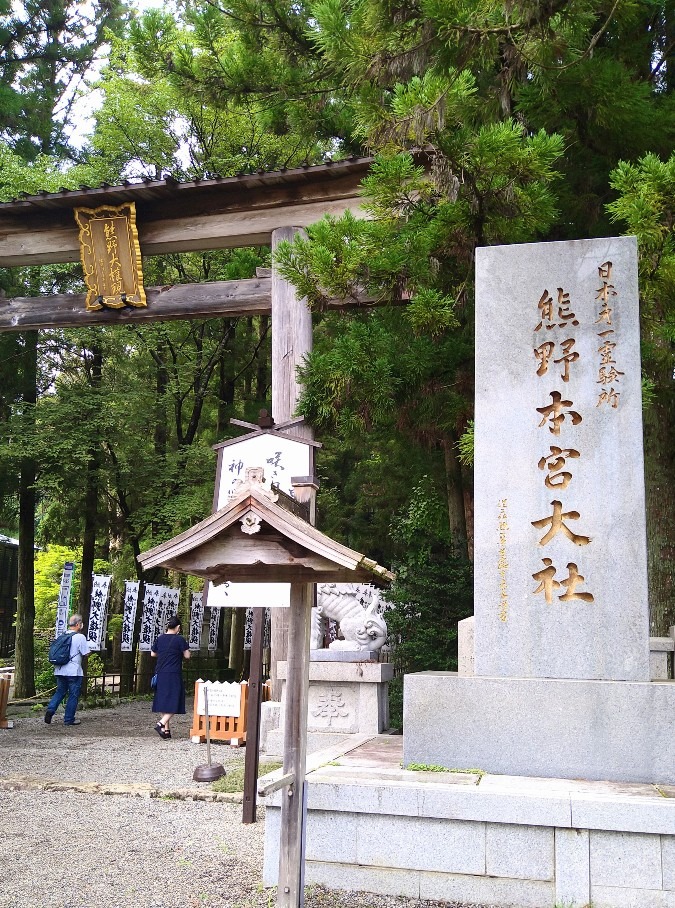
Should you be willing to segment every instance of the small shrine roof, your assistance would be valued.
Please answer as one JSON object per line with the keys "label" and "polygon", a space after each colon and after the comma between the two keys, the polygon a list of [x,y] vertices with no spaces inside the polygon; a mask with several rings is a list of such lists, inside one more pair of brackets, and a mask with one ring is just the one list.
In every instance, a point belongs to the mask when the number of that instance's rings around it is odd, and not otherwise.
{"label": "small shrine roof", "polygon": [[198,576],[217,584],[227,581],[240,582],[367,582],[382,585],[393,581],[393,574],[373,560],[340,544],[270,499],[266,491],[249,487],[236,496],[224,507],[190,529],[137,557],[144,570],[160,567]]}

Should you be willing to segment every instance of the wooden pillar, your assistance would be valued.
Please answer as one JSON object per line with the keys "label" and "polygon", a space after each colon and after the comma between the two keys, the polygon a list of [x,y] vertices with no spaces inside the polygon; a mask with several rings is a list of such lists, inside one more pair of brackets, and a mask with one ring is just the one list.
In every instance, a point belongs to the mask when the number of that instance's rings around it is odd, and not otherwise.
{"label": "wooden pillar", "polygon": [[[295,370],[312,349],[312,316],[304,298],[298,297],[295,287],[281,276],[273,260],[271,284],[272,350],[272,417],[277,424],[289,420],[294,416],[300,391]],[[281,685],[277,678],[276,662],[286,660],[288,641],[288,609],[273,609],[271,623],[271,645],[270,678],[272,685],[272,698],[277,702],[281,697]],[[272,253],[283,240],[292,241],[294,236],[302,231],[296,227],[281,227],[272,231]],[[310,427],[301,424],[294,428],[294,434],[311,439],[313,435]]]}
{"label": "wooden pillar", "polygon": [[262,677],[263,633],[265,621],[265,608],[253,608],[253,629],[250,656],[250,665],[247,716],[247,734],[245,760],[243,808],[242,823],[247,824],[256,822],[257,784],[259,761],[260,722],[261,718]]}
{"label": "wooden pillar", "polygon": [[294,782],[282,791],[279,872],[277,898],[278,908],[298,908],[302,904],[303,864],[303,790],[306,766],[308,692],[309,682],[311,607],[313,603],[313,584],[291,584],[287,664],[286,703],[284,729],[284,775],[292,773]]}

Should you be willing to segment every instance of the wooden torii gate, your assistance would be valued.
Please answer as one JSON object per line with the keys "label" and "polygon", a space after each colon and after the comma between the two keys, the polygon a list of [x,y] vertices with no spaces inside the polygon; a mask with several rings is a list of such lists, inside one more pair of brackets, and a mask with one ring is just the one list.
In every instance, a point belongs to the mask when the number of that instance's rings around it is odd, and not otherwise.
{"label": "wooden torii gate", "polygon": [[[360,185],[373,159],[352,158],[342,161],[268,173],[242,174],[234,177],[178,182],[171,177],[121,185],[40,193],[0,204],[0,268],[73,262],[80,259],[79,233],[74,209],[135,204],[141,255],[233,248],[251,245],[270,245],[274,248],[326,214],[340,215],[346,211],[360,212]],[[277,424],[292,420],[299,394],[295,371],[312,347],[312,313],[273,264],[270,277],[146,288],[147,307],[87,311],[84,294],[53,294],[36,297],[0,298],[0,331],[24,331],[47,328],[134,323],[159,320],[272,315],[272,417]],[[288,630],[284,615],[273,619],[271,648],[284,658]],[[296,433],[311,439],[310,427],[297,426]],[[275,664],[271,665],[274,696],[278,696]],[[337,308],[350,305],[343,300],[332,301]]]}
{"label": "wooden torii gate", "polygon": [[[267,245],[275,247],[324,215],[360,211],[359,187],[373,159],[353,158],[344,161],[269,173],[242,174],[235,177],[180,183],[171,177],[134,184],[44,192],[0,204],[0,268],[73,262],[80,259],[79,231],[74,216],[75,208],[113,206],[134,202],[141,255]],[[275,423],[291,422],[299,396],[295,370],[312,346],[311,312],[273,265],[269,278],[146,288],[147,307],[86,310],[84,294],[56,294],[0,300],[0,332],[179,319],[272,315],[272,416]],[[320,564],[331,580],[388,579],[385,569],[328,539],[307,524],[295,527],[289,515],[276,516],[269,502],[256,501],[251,494],[244,505],[294,542],[295,552],[305,549],[292,575],[290,619],[290,628],[280,621],[273,630],[272,647],[284,651],[288,640],[288,699],[284,761],[289,795],[283,824],[278,902],[284,908],[296,908],[302,900],[302,784],[305,767],[310,608],[312,584],[322,580]],[[219,548],[228,536],[223,525],[223,509],[167,546],[189,536],[201,551],[202,543],[217,542]],[[219,552],[220,563],[234,569],[237,562],[229,553]],[[172,564],[168,549],[161,546],[156,563]],[[210,579],[222,579],[212,572],[192,564],[193,572]],[[311,438],[311,429],[299,426],[294,430]],[[346,307],[345,300],[335,300],[332,305]]]}
{"label": "wooden torii gate", "polygon": [[[327,214],[339,215],[348,210],[360,213],[359,187],[373,159],[355,157],[344,161],[276,172],[180,183],[169,177],[139,183],[41,193],[0,204],[0,268],[80,261],[80,243],[73,210],[80,207],[118,206],[134,201],[141,253],[145,255],[277,244]],[[10,331],[175,319],[249,316],[273,312],[273,299],[281,293],[288,301],[294,294],[272,268],[272,277],[146,288],[148,308],[103,309],[97,312],[85,311],[83,294],[58,294],[0,300],[0,330]],[[272,413],[277,422],[283,421],[280,414]],[[344,306],[346,301],[335,301],[335,305]]]}

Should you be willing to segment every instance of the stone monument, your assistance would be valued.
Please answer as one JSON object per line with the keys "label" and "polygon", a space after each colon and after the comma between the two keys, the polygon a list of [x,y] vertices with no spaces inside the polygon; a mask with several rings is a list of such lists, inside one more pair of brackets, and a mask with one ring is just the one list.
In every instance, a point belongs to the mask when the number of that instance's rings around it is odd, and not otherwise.
{"label": "stone monument", "polygon": [[675,783],[675,682],[650,682],[650,665],[636,239],[621,238],[478,248],[476,266],[475,553],[474,677],[432,672],[406,676],[404,687],[404,762],[430,763],[518,775]]}

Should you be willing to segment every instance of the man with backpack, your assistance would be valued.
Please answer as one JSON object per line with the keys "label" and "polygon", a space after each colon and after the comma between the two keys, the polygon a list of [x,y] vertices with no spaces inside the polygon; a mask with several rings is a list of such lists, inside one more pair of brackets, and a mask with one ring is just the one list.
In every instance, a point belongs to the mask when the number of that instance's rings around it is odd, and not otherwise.
{"label": "man with backpack", "polygon": [[57,686],[55,692],[47,706],[44,721],[49,725],[59,705],[67,696],[65,708],[64,723],[67,727],[82,724],[75,716],[83,680],[82,658],[89,654],[89,647],[85,636],[82,632],[83,626],[82,615],[74,614],[69,618],[67,634],[61,636],[68,637],[69,647],[65,645],[65,654],[60,656],[59,651],[64,649],[64,641],[57,637],[50,648],[50,660],[55,666],[54,671]]}

